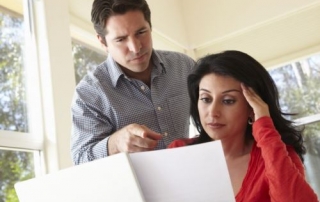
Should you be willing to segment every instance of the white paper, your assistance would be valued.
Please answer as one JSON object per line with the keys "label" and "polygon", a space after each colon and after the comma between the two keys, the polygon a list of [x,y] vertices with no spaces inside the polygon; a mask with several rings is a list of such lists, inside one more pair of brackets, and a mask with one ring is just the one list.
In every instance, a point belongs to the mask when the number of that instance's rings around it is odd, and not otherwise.
{"label": "white paper", "polygon": [[126,153],[121,153],[112,156],[76,166],[37,178],[17,183],[15,186],[20,202],[110,202],[145,202],[139,186],[137,182]]}
{"label": "white paper", "polygon": [[220,140],[212,142],[176,148],[148,152],[134,153],[130,154],[130,159],[146,201],[149,202],[231,202],[235,201],[234,195]]}

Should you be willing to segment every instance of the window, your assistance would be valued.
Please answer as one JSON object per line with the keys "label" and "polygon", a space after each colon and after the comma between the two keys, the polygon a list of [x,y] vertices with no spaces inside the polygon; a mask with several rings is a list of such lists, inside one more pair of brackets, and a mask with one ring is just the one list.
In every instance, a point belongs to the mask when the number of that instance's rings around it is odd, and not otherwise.
{"label": "window", "polygon": [[78,82],[86,75],[88,71],[92,71],[95,67],[101,63],[106,59],[106,55],[102,55],[104,54],[98,52],[92,49],[94,48],[90,48],[76,41],[72,41],[72,49],[75,71],[76,83],[80,83]]}
{"label": "window", "polygon": [[[29,29],[29,14],[24,15],[22,10],[18,9],[14,11],[9,9],[4,5],[0,4],[0,98],[0,190],[0,202],[8,201],[13,202],[18,201],[15,191],[14,186],[16,182],[32,178],[36,175],[40,164],[40,153],[42,146],[40,134],[31,133],[32,129],[30,122],[35,117],[29,107],[31,99],[28,95],[28,87],[34,87],[28,80],[28,71],[30,70],[26,60],[28,56],[30,60],[32,56],[28,55],[33,50],[28,48],[28,54],[25,50],[30,46],[25,42],[30,40],[31,33]],[[18,0],[14,2],[19,4],[22,8],[28,1]],[[4,3],[10,5],[11,0]]]}
{"label": "window", "polygon": [[14,187],[14,183],[35,177],[35,164],[38,160],[38,156],[39,156],[37,152],[27,151],[9,150],[0,148],[0,168],[1,166],[0,175],[1,178],[0,183],[0,202],[13,202],[18,201],[15,191]]}
{"label": "window", "polygon": [[7,130],[23,132],[28,132],[28,126],[25,90],[25,71],[23,63],[24,33],[24,29],[23,16],[7,11],[2,8],[0,14],[0,23],[1,33],[0,55],[6,57],[1,57],[0,68],[0,130]]}
{"label": "window", "polygon": [[304,139],[307,150],[305,157],[306,176],[308,181],[320,198],[320,133],[319,135],[320,127],[320,92],[319,88],[320,84],[320,55],[315,55],[306,59],[294,62],[284,66],[269,70],[270,74],[274,80],[278,88],[280,95],[280,104],[283,112],[298,113],[298,116],[288,117],[288,118],[295,121],[299,125],[304,125],[305,128],[304,133]]}
{"label": "window", "polygon": [[306,175],[307,179],[310,184],[318,194],[318,198],[320,195],[320,177],[319,179],[320,173],[320,137],[319,133],[320,125],[320,121],[314,123],[305,125],[305,142],[307,150],[307,155],[305,155],[305,162],[304,162],[306,169]]}

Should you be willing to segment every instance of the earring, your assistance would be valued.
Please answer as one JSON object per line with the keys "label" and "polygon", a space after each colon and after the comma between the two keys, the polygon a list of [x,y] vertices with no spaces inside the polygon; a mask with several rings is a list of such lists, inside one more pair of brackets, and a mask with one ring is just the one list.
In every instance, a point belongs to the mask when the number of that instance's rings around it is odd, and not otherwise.
{"label": "earring", "polygon": [[253,120],[250,116],[248,119],[248,124],[251,125],[252,125],[254,121]]}

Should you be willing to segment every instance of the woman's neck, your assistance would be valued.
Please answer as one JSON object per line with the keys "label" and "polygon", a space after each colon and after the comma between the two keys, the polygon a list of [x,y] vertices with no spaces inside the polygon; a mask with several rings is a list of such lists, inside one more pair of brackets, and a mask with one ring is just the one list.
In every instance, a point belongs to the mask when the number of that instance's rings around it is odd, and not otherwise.
{"label": "woman's neck", "polygon": [[249,140],[244,139],[237,141],[233,139],[234,140],[221,140],[226,160],[227,159],[235,159],[246,155],[250,153],[252,148],[253,142],[253,140]]}

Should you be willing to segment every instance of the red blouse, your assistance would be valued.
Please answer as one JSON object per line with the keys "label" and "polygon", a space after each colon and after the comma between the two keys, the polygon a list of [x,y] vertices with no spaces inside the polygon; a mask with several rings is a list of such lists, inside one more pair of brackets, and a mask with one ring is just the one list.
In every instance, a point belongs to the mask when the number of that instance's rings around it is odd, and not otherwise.
{"label": "red blouse", "polygon": [[[237,202],[318,202],[317,196],[305,179],[304,168],[300,158],[291,146],[287,146],[281,141],[281,137],[275,128],[270,117],[262,117],[253,123],[253,135],[256,141],[253,145],[250,156],[250,160],[247,172],[240,189],[235,198]],[[190,139],[182,139],[176,140],[169,145],[168,148],[180,147],[191,144],[197,139],[194,138]]]}

